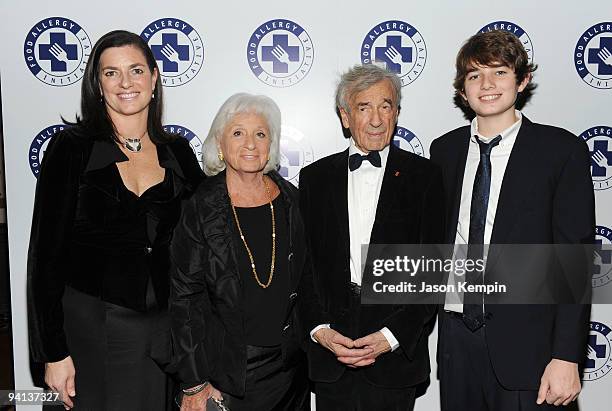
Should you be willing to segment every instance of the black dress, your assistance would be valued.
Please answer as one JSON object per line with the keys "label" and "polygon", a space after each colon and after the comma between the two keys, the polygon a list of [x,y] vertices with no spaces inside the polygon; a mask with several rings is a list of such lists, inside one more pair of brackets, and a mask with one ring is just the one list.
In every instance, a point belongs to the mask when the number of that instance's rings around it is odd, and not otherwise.
{"label": "black dress", "polygon": [[53,137],[46,154],[37,187],[28,261],[28,299],[30,323],[30,346],[33,359],[38,362],[56,362],[70,355],[75,365],[75,410],[168,410],[172,408],[171,385],[161,366],[168,361],[167,331],[169,326],[167,310],[169,257],[168,248],[173,228],[180,214],[180,203],[203,178],[195,157],[186,141],[179,140],[157,145],[158,161],[165,172],[163,181],[147,190],[139,197],[126,188],[115,164],[128,159],[113,141],[89,139],[82,130],[75,129]]}
{"label": "black dress", "polygon": [[[289,293],[288,259],[289,245],[288,222],[282,196],[278,196],[273,202],[274,207],[276,232],[275,268],[272,280],[267,288],[262,288],[255,279],[248,254],[236,227],[233,238],[239,271],[243,287],[247,352],[246,389],[244,397],[235,397],[224,393],[227,404],[231,411],[264,410],[298,410],[308,408],[310,394],[303,364],[283,370],[281,343],[282,339],[281,332],[287,311],[288,301],[283,296]],[[269,203],[261,206],[248,208],[236,207],[241,228],[252,254],[260,282],[267,285],[272,255],[272,235],[271,212]]]}

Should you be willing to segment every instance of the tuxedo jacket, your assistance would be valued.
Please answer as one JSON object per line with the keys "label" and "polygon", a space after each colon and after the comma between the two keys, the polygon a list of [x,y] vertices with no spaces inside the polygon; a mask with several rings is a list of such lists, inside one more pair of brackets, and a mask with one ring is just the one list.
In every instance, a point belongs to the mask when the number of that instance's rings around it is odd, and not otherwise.
{"label": "tuxedo jacket", "polygon": [[[590,172],[590,159],[586,144],[568,131],[555,127],[533,123],[524,116],[506,168],[499,197],[490,243],[495,244],[592,244],[594,240],[595,221],[594,214],[594,196]],[[484,329],[491,362],[500,382],[505,388],[515,390],[537,390],[545,367],[553,357],[581,364],[585,351],[590,310],[590,305],[561,304],[555,305],[487,305],[485,295],[485,311],[491,314]],[[456,234],[464,173],[471,131],[469,125],[452,131],[435,140],[430,147],[431,160],[442,168],[446,196],[447,242],[453,244]],[[453,343],[444,334],[440,325],[440,344]],[[491,257],[487,263],[487,273],[491,262]],[[584,276],[589,276],[585,269]]]}
{"label": "tuxedo jacket", "polygon": [[[416,305],[363,305],[360,310],[357,329],[355,329],[355,313],[349,310],[351,277],[349,266],[350,250],[347,191],[348,173],[348,149],[319,160],[300,171],[300,203],[313,265],[313,292],[310,305],[316,312],[305,322],[308,332],[320,324],[329,323],[332,328],[351,338],[358,338],[387,327],[399,342],[400,346],[397,350],[379,356],[374,364],[363,370],[365,378],[376,386],[400,388],[416,385],[429,377],[428,326],[436,310],[436,306]],[[370,239],[371,244],[410,244],[442,242],[444,233],[444,209],[440,170],[428,160],[400,149],[391,144]],[[340,378],[346,368],[326,349],[311,341],[308,350],[311,380],[322,382],[333,382]]]}

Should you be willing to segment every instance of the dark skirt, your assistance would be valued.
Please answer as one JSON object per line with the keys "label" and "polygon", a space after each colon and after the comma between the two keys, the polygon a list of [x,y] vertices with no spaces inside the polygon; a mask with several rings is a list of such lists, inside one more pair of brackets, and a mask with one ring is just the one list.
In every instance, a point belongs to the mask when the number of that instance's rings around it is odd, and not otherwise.
{"label": "dark skirt", "polygon": [[[152,343],[157,332],[163,324],[168,324],[167,313],[151,308],[148,312],[143,313],[109,303],[67,287],[63,298],[64,324],[68,347],[76,370],[74,409],[80,411],[132,410],[161,411],[172,409],[172,386],[166,375],[151,358]],[[150,300],[152,296],[148,295],[146,299]]]}
{"label": "dark skirt", "polygon": [[248,345],[247,353],[246,392],[243,398],[234,397],[228,394],[223,394],[225,403],[231,411],[310,411],[310,393],[306,367],[304,361],[287,370],[283,370],[282,352],[280,346],[270,347],[261,347]]}

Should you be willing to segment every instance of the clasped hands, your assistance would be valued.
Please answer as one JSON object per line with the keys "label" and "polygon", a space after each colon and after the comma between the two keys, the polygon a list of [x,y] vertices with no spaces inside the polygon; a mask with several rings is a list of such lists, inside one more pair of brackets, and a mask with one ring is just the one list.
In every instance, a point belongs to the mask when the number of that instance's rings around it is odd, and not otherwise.
{"label": "clasped hands", "polygon": [[313,338],[321,345],[332,352],[340,362],[349,367],[354,368],[363,367],[373,364],[378,356],[392,350],[385,336],[379,331],[354,340],[345,336],[330,328],[322,328],[313,333]]}

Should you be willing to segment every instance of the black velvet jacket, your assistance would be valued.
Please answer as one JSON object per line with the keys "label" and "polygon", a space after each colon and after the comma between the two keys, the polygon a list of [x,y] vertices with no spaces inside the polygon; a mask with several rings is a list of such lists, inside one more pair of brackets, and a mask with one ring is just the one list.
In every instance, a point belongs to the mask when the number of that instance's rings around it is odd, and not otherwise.
{"label": "black velvet jacket", "polygon": [[[179,216],[181,199],[194,190],[204,176],[187,141],[181,138],[157,146],[159,165],[166,169],[166,182],[173,189],[161,205],[151,200],[149,216],[126,200],[126,195],[131,195],[124,186],[115,163],[129,160],[114,142],[94,139],[78,126],[63,131],[53,138],[46,151],[37,185],[28,258],[28,302],[30,347],[33,360],[37,362],[55,362],[69,355],[63,328],[62,296],[66,285],[105,301],[140,311],[146,311],[147,284],[151,279],[157,307],[167,307],[169,258],[168,247],[173,228]],[[155,233],[147,233],[147,218],[153,218]]]}
{"label": "black velvet jacket", "polygon": [[[171,245],[171,255],[172,263],[170,308],[174,357],[171,365],[167,370],[176,374],[185,386],[192,386],[203,381],[209,381],[221,391],[240,396],[245,393],[246,369],[246,346],[245,339],[243,293],[235,255],[236,244],[232,241],[235,226],[226,185],[225,171],[215,176],[207,178],[185,205]],[[298,190],[276,173],[271,171],[269,175],[280,188],[282,198],[286,208],[289,228],[289,265],[290,287],[286,297],[289,301],[282,332],[282,346],[284,365],[288,367],[296,363],[302,354],[300,343],[305,337],[300,325],[306,308],[301,302],[301,296],[309,294],[310,280],[310,264],[307,258],[303,224],[299,212]]]}

